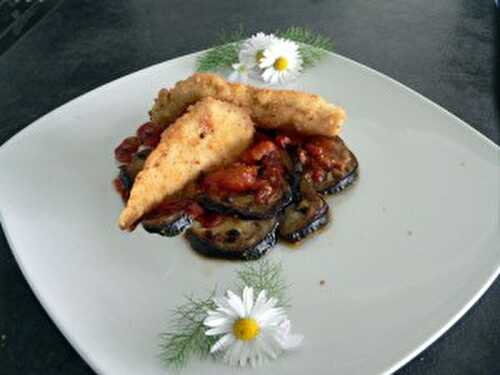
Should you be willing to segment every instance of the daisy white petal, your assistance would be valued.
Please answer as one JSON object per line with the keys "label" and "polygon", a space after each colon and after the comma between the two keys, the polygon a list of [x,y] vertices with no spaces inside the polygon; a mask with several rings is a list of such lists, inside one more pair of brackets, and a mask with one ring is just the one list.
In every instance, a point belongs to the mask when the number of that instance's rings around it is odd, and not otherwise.
{"label": "daisy white petal", "polygon": [[242,299],[231,291],[229,289],[227,292],[228,297],[227,301],[229,306],[236,312],[239,317],[244,317],[245,313],[245,310],[243,304]]}
{"label": "daisy white petal", "polygon": [[[216,304],[217,308],[216,310],[218,311],[221,309],[226,309],[230,310],[231,309],[228,303],[226,298],[222,297],[223,298],[219,298],[215,297],[217,298],[213,298],[213,302]],[[236,314],[235,316],[237,316]]]}
{"label": "daisy white petal", "polygon": [[237,312],[233,310],[233,309],[229,304],[227,298],[222,297],[224,298],[214,298],[213,300],[216,305],[217,306],[216,311],[224,314],[227,315],[234,316],[232,317],[237,318],[239,316]]}
{"label": "daisy white petal", "polygon": [[214,353],[221,350],[224,350],[236,340],[232,334],[227,334],[223,336],[211,347],[210,352],[210,353]]}
{"label": "daisy white petal", "polygon": [[232,366],[236,366],[238,363],[240,357],[242,346],[244,345],[242,341],[238,340],[236,340],[234,344],[230,346],[224,357],[224,360]]}
{"label": "daisy white petal", "polygon": [[253,316],[258,316],[261,312],[261,311],[265,306],[265,304],[267,300],[267,294],[265,290],[262,290],[258,295],[254,305],[251,312],[249,313]]}
{"label": "daisy white petal", "polygon": [[229,302],[229,299],[225,297],[221,297],[223,298],[215,298],[213,299],[217,306],[217,310],[219,311],[221,309],[227,309],[233,311],[235,317],[240,316],[234,310]]}
{"label": "daisy white petal", "polygon": [[209,316],[209,317],[204,320],[203,323],[205,325],[208,327],[215,327],[219,326],[227,321],[227,318],[214,318]]}
{"label": "daisy white petal", "polygon": [[273,69],[265,69],[262,74],[262,79],[266,82],[270,82],[272,77],[274,73]]}
{"label": "daisy white petal", "polygon": [[237,82],[246,83],[248,80],[248,74],[250,69],[243,63],[238,63],[232,65],[233,70],[229,76],[228,75],[228,80],[232,82]]}
{"label": "daisy white petal", "polygon": [[258,316],[257,321],[263,326],[268,326],[276,325],[280,324],[282,320],[286,317],[284,310],[280,308],[273,308],[265,311],[261,314]]}
{"label": "daisy white petal", "polygon": [[249,316],[250,312],[252,311],[253,305],[254,296],[253,292],[253,288],[245,287],[243,291],[243,303],[245,311],[245,316]]}
{"label": "daisy white petal", "polygon": [[264,52],[269,46],[273,41],[277,39],[273,34],[266,34],[259,32],[243,42],[239,54],[239,61],[247,66],[248,69],[252,69],[258,66],[264,56]]}
{"label": "daisy white petal", "polygon": [[205,335],[210,336],[218,335],[227,333],[232,332],[232,327],[234,326],[230,323],[229,323],[227,324],[226,324],[214,327],[209,329],[205,331]]}
{"label": "daisy white petal", "polygon": [[244,367],[247,363],[249,359],[250,351],[250,345],[243,345],[239,356],[239,365],[242,367]]}
{"label": "daisy white petal", "polygon": [[303,335],[295,334],[291,334],[284,337],[283,340],[280,340],[280,344],[284,350],[290,350],[294,349],[298,347],[302,344],[304,337]]}
{"label": "daisy white petal", "polygon": [[226,316],[228,316],[234,319],[238,319],[239,317],[238,313],[231,308],[230,307],[228,308],[217,308],[217,312],[218,312],[225,315]]}
{"label": "daisy white petal", "polygon": [[277,334],[274,336],[284,350],[290,350],[295,348],[299,346],[303,340],[303,335],[299,335],[295,334],[295,335],[290,334],[291,328],[291,323],[288,319],[284,319],[277,328]]}
{"label": "daisy white petal", "polygon": [[262,306],[259,310],[253,314],[258,317],[263,313],[275,307],[278,302],[279,301],[275,298],[271,298],[264,302],[262,302]]}
{"label": "daisy white petal", "polygon": [[228,321],[226,317],[215,317],[209,316],[203,322],[205,326],[212,327],[216,327]]}
{"label": "daisy white petal", "polygon": [[259,337],[259,344],[264,352],[265,353],[271,358],[274,359],[278,358],[277,357],[277,351],[270,336],[269,336],[264,333]]}
{"label": "daisy white petal", "polygon": [[257,349],[256,339],[255,341],[250,342],[248,346],[249,348],[249,352],[248,356],[249,360],[249,363],[251,367],[255,367],[259,362],[259,352]]}

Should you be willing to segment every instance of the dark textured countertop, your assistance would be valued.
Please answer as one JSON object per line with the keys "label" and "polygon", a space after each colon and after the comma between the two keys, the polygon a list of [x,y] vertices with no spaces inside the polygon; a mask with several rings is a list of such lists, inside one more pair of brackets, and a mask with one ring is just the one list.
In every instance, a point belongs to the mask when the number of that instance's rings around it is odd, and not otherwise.
{"label": "dark textured countertop", "polygon": [[[156,63],[210,46],[220,29],[235,30],[240,23],[250,31],[270,31],[292,25],[308,26],[334,38],[337,52],[384,73],[421,93],[458,116],[498,144],[499,140],[498,116],[494,97],[495,17],[499,17],[493,1],[456,0],[342,1],[313,0],[249,1],[128,0],[116,1],[24,1],[38,7],[21,24],[12,25],[29,7],[15,13],[8,11],[23,1],[0,1],[0,144],[42,115],[75,97],[116,78]],[[1,232],[0,237],[0,374],[89,374],[93,373],[63,337],[35,298],[22,275]],[[500,374],[500,283],[498,279],[475,306],[452,329],[397,373],[402,374]]]}

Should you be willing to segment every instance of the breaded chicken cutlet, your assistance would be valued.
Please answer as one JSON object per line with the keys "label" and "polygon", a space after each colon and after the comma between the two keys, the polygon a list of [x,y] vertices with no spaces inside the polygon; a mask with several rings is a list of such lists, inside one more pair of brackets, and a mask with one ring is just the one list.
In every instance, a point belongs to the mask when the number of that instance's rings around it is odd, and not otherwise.
{"label": "breaded chicken cutlet", "polygon": [[329,103],[319,96],[298,91],[262,89],[247,85],[229,83],[218,75],[206,73],[198,73],[184,80],[179,82],[170,90],[165,89],[161,90],[150,113],[151,121],[159,125],[168,125],[184,112],[188,106],[205,97],[211,97],[231,103],[248,109],[252,118],[258,127],[270,129],[289,130],[305,135],[320,135],[330,137],[337,136],[346,117],[345,111],[340,107]]}
{"label": "breaded chicken cutlet", "polygon": [[[229,103],[210,98],[204,98],[193,105],[179,118],[162,133],[161,141],[148,157],[142,170],[136,177],[126,205],[119,219],[119,226],[123,229],[132,229],[142,217],[166,197],[179,191],[189,182],[197,178],[200,173],[225,164],[233,162],[251,143],[254,135],[254,126],[247,110]],[[177,112],[176,117],[181,114]]]}

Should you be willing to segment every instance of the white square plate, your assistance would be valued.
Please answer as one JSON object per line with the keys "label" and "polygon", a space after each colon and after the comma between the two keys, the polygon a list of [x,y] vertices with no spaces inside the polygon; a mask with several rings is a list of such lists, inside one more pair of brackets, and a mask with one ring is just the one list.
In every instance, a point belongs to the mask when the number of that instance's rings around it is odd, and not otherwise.
{"label": "white square plate", "polygon": [[[328,199],[335,215],[332,225],[297,249],[278,245],[267,257],[282,261],[291,286],[292,305],[290,316],[296,330],[306,336],[301,350],[248,373],[297,374],[359,374],[392,372],[405,363],[451,326],[480,296],[499,273],[500,257],[499,227],[500,155],[498,147],[454,116],[419,95],[383,75],[332,53],[319,65],[303,74],[294,87],[318,94],[346,108],[349,117],[342,136],[360,160],[360,178],[351,189]],[[131,234],[119,231],[115,223],[122,205],[110,182],[117,172],[113,157],[114,146],[144,121],[158,90],[192,74],[196,55],[190,55],[145,69],[99,88],[51,112],[8,141],[0,150],[0,208],[2,223],[14,255],[36,295],[65,336],[96,371],[105,374],[166,374],[158,358],[158,334],[164,330],[172,308],[180,303],[186,293],[202,294],[215,284],[223,285],[231,280],[238,263],[215,261],[197,256],[181,238],[169,239],[147,234],[140,228]],[[235,370],[209,361],[192,361],[182,374],[230,374]]]}

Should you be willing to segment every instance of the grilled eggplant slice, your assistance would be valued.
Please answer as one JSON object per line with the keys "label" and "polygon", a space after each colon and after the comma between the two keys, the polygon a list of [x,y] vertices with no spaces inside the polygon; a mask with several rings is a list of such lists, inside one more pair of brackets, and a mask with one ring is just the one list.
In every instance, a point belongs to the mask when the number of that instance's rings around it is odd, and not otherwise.
{"label": "grilled eggplant slice", "polygon": [[121,165],[119,168],[119,173],[118,177],[123,186],[127,193],[127,197],[132,187],[134,180],[128,171],[127,165]]}
{"label": "grilled eggplant slice", "polygon": [[322,194],[334,194],[343,190],[349,186],[355,181],[358,176],[357,167],[346,174],[335,171],[330,171],[326,174],[325,178],[322,182],[318,183],[313,183],[315,190]]}
{"label": "grilled eggplant slice", "polygon": [[206,256],[211,257],[230,259],[251,260],[257,259],[264,255],[267,251],[275,245],[277,241],[276,230],[278,224],[276,219],[260,220],[242,220],[233,216],[225,216],[220,224],[210,228],[204,228],[200,223],[195,222],[190,229],[186,232],[186,236],[192,247],[196,251]]}
{"label": "grilled eggplant slice", "polygon": [[130,191],[134,182],[136,176],[143,168],[145,161],[150,153],[152,149],[143,149],[135,154],[129,164],[120,166],[119,169],[120,169],[119,178],[127,191]]}
{"label": "grilled eggplant slice", "polygon": [[283,216],[280,221],[279,228],[279,236],[289,242],[296,242],[301,240],[313,232],[327,224],[329,220],[328,211],[328,205],[322,197],[318,194],[307,180],[304,177],[300,182],[300,195],[300,200],[291,205],[286,208]]}
{"label": "grilled eggplant slice", "polygon": [[133,179],[135,179],[135,178],[139,172],[143,169],[145,161],[151,152],[151,149],[147,148],[140,151],[136,153],[133,157],[131,162],[127,166],[128,172]]}
{"label": "grilled eggplant slice", "polygon": [[343,162],[341,163],[346,165],[342,170],[338,169],[334,169],[327,172],[324,180],[318,183],[311,182],[315,190],[323,194],[334,194],[346,188],[354,182],[358,175],[358,162],[356,157],[349,148],[348,148],[340,137],[335,137],[335,146],[332,155],[332,159]]}
{"label": "grilled eggplant slice", "polygon": [[298,155],[298,150],[296,147],[292,147],[289,152],[290,158],[292,162],[292,167],[288,173],[288,179],[290,183],[292,192],[292,201],[296,203],[301,200],[300,185],[301,181],[303,178],[304,170],[304,166],[300,161]]}
{"label": "grilled eggplant slice", "polygon": [[193,221],[192,217],[184,211],[180,211],[174,213],[166,214],[158,216],[151,218],[143,219],[142,222],[143,228],[147,231],[151,233],[155,233],[159,234],[163,236],[172,237],[177,235],[181,233],[191,225]]}
{"label": "grilled eggplant slice", "polygon": [[285,182],[283,188],[278,191],[269,198],[267,203],[257,203],[256,198],[254,193],[246,193],[234,194],[221,198],[213,194],[207,193],[200,196],[199,203],[207,209],[218,213],[230,215],[236,215],[241,218],[246,219],[267,219],[275,216],[291,203],[292,199],[292,194],[290,186]]}

